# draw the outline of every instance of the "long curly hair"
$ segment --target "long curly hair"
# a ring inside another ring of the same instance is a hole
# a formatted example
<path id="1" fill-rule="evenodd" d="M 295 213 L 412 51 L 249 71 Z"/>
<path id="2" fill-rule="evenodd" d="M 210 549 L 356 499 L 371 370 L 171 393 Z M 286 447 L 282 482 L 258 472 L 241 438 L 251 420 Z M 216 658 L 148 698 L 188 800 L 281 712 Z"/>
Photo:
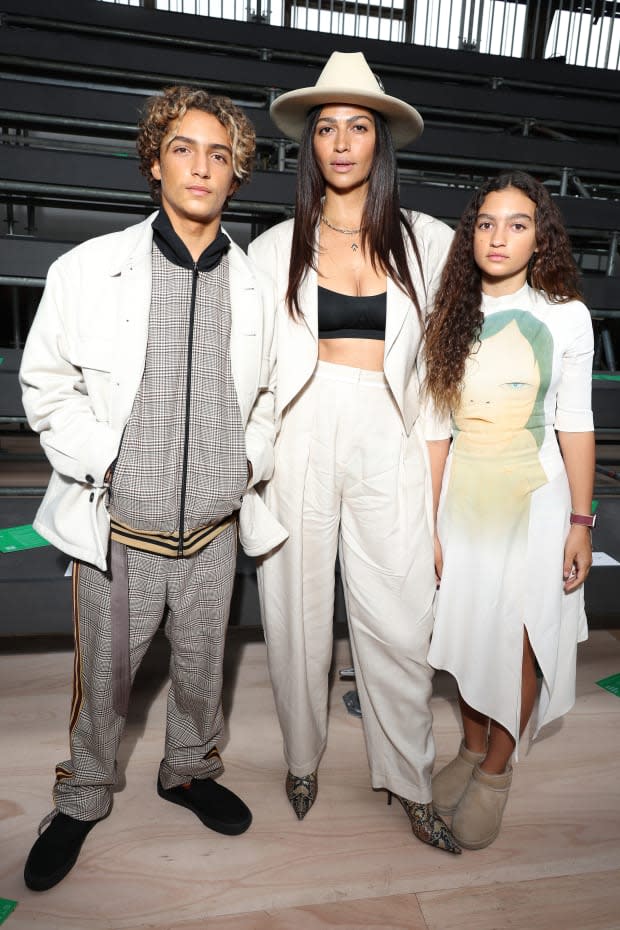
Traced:
<path id="1" fill-rule="evenodd" d="M 399 204 L 398 170 L 392 136 L 386 120 L 380 113 L 370 110 L 374 118 L 376 137 L 373 163 L 361 226 L 362 249 L 368 249 L 373 269 L 379 269 L 393 280 L 410 298 L 421 322 L 422 318 L 421 303 L 416 293 L 409 265 L 407 247 L 411 249 L 423 278 L 420 253 L 411 224 Z M 286 303 L 290 314 L 297 319 L 304 316 L 299 300 L 299 290 L 309 268 L 317 269 L 317 256 L 315 250 L 316 227 L 320 219 L 325 183 L 314 152 L 313 142 L 316 126 L 323 107 L 317 106 L 308 112 L 299 148 L 298 159 L 295 214 Z"/>
<path id="2" fill-rule="evenodd" d="M 173 124 L 181 120 L 188 110 L 195 109 L 214 115 L 228 132 L 231 141 L 233 172 L 238 184 L 249 181 L 252 173 L 256 144 L 254 127 L 241 109 L 234 104 L 228 97 L 212 95 L 203 89 L 180 85 L 165 87 L 162 94 L 152 97 L 146 101 L 143 117 L 139 124 L 139 131 L 136 143 L 141 173 L 147 178 L 153 199 L 158 203 L 161 198 L 161 182 L 152 176 L 151 168 L 155 160 L 159 158 L 161 143 Z"/>
<path id="3" fill-rule="evenodd" d="M 572 254 L 570 241 L 558 209 L 545 186 L 524 171 L 508 171 L 486 181 L 472 197 L 459 222 L 443 272 L 432 312 L 429 316 L 425 336 L 426 379 L 425 390 L 440 412 L 448 413 L 458 406 L 466 362 L 480 334 L 484 319 L 481 308 L 482 292 L 481 272 L 475 262 L 473 241 L 476 221 L 484 200 L 489 193 L 512 187 L 520 191 L 536 204 L 535 215 L 536 251 L 531 258 L 527 270 L 527 280 L 531 287 L 544 293 L 549 301 L 559 304 L 582 298 L 578 271 Z"/>

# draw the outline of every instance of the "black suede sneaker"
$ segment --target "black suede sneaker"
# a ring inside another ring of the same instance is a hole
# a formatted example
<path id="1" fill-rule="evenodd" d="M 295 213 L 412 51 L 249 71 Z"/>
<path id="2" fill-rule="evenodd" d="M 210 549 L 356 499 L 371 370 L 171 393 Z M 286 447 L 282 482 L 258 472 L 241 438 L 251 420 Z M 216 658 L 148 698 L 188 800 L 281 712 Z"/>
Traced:
<path id="1" fill-rule="evenodd" d="M 24 878 L 26 886 L 33 891 L 45 891 L 56 885 L 65 877 L 75 864 L 86 836 L 99 820 L 81 821 L 59 811 L 44 831 L 37 839 L 30 852 L 24 870 Z"/>
<path id="2" fill-rule="evenodd" d="M 246 831 L 252 822 L 252 814 L 243 801 L 231 791 L 212 779 L 192 779 L 190 783 L 173 787 L 169 789 L 164 789 L 158 777 L 157 790 L 160 797 L 189 809 L 198 817 L 205 826 L 219 833 L 229 835 L 238 835 Z"/>

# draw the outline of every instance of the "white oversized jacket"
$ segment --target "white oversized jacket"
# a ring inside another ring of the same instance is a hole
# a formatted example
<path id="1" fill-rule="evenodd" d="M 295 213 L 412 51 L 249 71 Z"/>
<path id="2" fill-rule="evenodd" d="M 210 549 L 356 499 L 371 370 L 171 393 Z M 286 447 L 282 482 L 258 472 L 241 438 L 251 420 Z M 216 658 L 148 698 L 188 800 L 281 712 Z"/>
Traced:
<path id="1" fill-rule="evenodd" d="M 310 268 L 301 283 L 299 296 L 304 318 L 298 321 L 292 318 L 283 300 L 287 289 L 294 220 L 290 219 L 272 227 L 252 242 L 249 248 L 250 259 L 273 277 L 278 297 L 277 340 L 280 349 L 278 359 L 278 375 L 275 404 L 276 421 L 279 423 L 287 405 L 294 399 L 313 374 L 318 356 L 318 305 L 317 272 Z M 407 435 L 420 418 L 423 438 L 442 439 L 450 436 L 449 419 L 437 417 L 430 404 L 420 404 L 420 383 L 423 377 L 422 362 L 419 351 L 422 334 L 420 322 L 408 296 L 388 276 L 384 363 L 385 375 L 402 417 Z M 407 211 L 420 253 L 422 276 L 416 259 L 408 245 L 409 266 L 424 318 L 430 309 L 453 236 L 452 230 L 444 223 L 426 214 Z"/>
<path id="2" fill-rule="evenodd" d="M 303 313 L 302 320 L 293 319 L 284 303 L 287 289 L 294 220 L 289 219 L 269 229 L 250 244 L 249 255 L 256 265 L 270 274 L 275 284 L 278 302 L 277 313 L 278 373 L 275 397 L 275 415 L 278 429 L 290 405 L 313 375 L 318 359 L 318 308 L 317 271 L 309 269 L 300 286 L 299 297 Z M 409 297 L 388 276 L 387 285 L 384 373 L 400 413 L 407 436 L 415 428 L 422 440 L 446 439 L 450 436 L 450 418 L 439 416 L 430 402 L 421 399 L 421 384 L 424 378 L 424 367 L 420 346 L 423 335 L 422 326 Z M 452 230 L 444 223 L 431 216 L 413 211 L 407 211 L 419 251 L 421 269 L 408 244 L 409 267 L 424 319 L 430 311 L 453 236 Z M 428 478 L 427 513 L 429 524 L 433 525 L 432 498 L 429 474 Z M 274 485 L 278 480 L 277 474 L 265 490 L 267 505 Z"/>
<path id="3" fill-rule="evenodd" d="M 109 531 L 105 473 L 118 454 L 123 433 L 142 378 L 146 354 L 151 293 L 151 261 L 153 216 L 124 230 L 84 242 L 57 260 L 50 268 L 44 294 L 26 343 L 20 373 L 24 407 L 31 427 L 41 435 L 41 443 L 54 469 L 33 526 L 49 541 L 73 557 L 106 569 Z M 247 455 L 252 464 L 252 488 L 244 494 L 240 515 L 240 542 L 249 555 L 263 554 L 284 540 L 287 534 L 264 505 L 253 486 L 271 476 L 273 465 L 275 368 L 274 303 L 269 280 L 257 272 L 239 247 L 232 243 L 229 251 L 231 310 L 231 368 L 245 431 Z"/>

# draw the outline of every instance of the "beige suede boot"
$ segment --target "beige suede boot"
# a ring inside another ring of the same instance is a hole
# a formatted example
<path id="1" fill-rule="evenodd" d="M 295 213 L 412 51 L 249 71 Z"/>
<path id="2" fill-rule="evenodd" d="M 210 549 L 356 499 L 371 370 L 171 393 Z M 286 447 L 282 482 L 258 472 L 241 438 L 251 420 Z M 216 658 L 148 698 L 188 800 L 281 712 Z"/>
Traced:
<path id="1" fill-rule="evenodd" d="M 452 823 L 452 831 L 455 838 L 460 845 L 468 849 L 481 849 L 491 844 L 499 834 L 503 814 L 512 780 L 512 769 L 509 764 L 504 774 L 486 774 L 477 764 L 464 794 L 455 811 Z"/>
<path id="2" fill-rule="evenodd" d="M 432 779 L 433 806 L 438 813 L 444 816 L 453 814 L 470 781 L 475 765 L 481 762 L 485 757 L 485 753 L 476 753 L 467 749 L 463 740 L 460 746 L 457 756 L 443 768 Z"/>

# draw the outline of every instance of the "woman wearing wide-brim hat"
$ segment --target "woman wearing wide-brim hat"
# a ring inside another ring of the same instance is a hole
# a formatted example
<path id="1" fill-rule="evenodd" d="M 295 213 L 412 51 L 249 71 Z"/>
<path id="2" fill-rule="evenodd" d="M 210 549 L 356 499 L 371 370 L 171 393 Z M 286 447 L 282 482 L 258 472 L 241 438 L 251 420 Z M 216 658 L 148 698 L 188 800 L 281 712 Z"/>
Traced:
<path id="1" fill-rule="evenodd" d="M 425 317 L 451 241 L 451 229 L 429 216 L 400 210 L 394 147 L 412 142 L 423 130 L 422 118 L 412 106 L 386 94 L 361 53 L 334 53 L 314 86 L 285 93 L 273 102 L 270 114 L 281 131 L 300 143 L 295 218 L 268 230 L 250 245 L 250 256 L 274 277 L 278 299 L 278 381 L 275 406 L 279 424 L 274 475 L 263 493 L 289 534 L 288 541 L 262 560 L 257 574 L 270 668 L 288 768 L 285 790 L 298 818 L 303 818 L 317 797 L 319 764 L 327 738 L 328 673 L 331 665 L 335 560 L 338 551 L 373 789 L 386 789 L 400 799 L 418 839 L 451 852 L 461 852 L 431 804 L 431 780 L 434 752 L 429 705 L 432 673 L 426 659 L 431 631 L 434 592 L 433 505 L 427 444 L 450 433 L 427 412 L 420 413 L 418 355 Z"/>

